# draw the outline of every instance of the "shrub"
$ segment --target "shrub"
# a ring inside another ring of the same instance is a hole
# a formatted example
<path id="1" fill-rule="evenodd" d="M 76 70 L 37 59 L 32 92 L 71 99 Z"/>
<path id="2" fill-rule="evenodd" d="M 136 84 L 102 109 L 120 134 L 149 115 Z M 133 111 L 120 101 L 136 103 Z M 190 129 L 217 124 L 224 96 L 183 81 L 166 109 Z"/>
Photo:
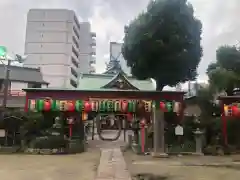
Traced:
<path id="1" fill-rule="evenodd" d="M 53 149 L 66 148 L 68 144 L 68 140 L 65 140 L 63 136 L 41 136 L 43 137 L 38 137 L 32 141 L 31 140 L 30 147 L 30 148 L 41 149 Z"/>

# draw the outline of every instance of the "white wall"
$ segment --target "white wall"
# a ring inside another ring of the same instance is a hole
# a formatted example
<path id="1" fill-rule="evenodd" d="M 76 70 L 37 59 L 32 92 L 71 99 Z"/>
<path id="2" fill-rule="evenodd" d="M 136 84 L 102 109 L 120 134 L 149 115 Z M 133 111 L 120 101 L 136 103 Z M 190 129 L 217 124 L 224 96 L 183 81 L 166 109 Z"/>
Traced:
<path id="1" fill-rule="evenodd" d="M 28 87 L 28 83 L 24 82 L 11 82 L 11 90 L 21 90 Z"/>

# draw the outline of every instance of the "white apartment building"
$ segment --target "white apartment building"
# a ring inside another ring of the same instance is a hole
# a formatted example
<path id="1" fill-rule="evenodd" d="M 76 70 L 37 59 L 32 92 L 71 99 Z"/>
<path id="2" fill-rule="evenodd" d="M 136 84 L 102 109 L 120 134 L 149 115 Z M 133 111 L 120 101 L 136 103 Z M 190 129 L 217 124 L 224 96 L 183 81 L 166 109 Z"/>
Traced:
<path id="1" fill-rule="evenodd" d="M 80 24 L 80 40 L 79 44 L 80 50 L 80 68 L 79 66 L 80 73 L 89 73 L 91 74 L 96 72 L 95 67 L 91 66 L 94 64 L 96 64 L 96 56 L 95 58 L 96 52 L 96 48 L 95 50 L 96 44 L 96 33 L 92 32 L 91 31 L 91 26 L 89 22 L 84 22 Z"/>
<path id="2" fill-rule="evenodd" d="M 27 21 L 26 33 L 25 48 L 25 54 L 28 56 L 24 64 L 25 67 L 29 67 L 40 68 L 43 76 L 44 81 L 49 82 L 49 87 L 57 87 L 70 88 L 77 87 L 77 82 L 78 76 L 82 70 L 81 66 L 85 67 L 86 74 L 92 72 L 92 64 L 96 61 L 90 61 L 90 57 L 88 62 L 83 60 L 85 59 L 81 59 L 81 52 L 87 45 L 91 51 L 94 44 L 91 42 L 86 42 L 86 37 L 92 38 L 91 30 L 86 34 L 80 34 L 80 29 L 85 29 L 85 23 L 80 24 L 73 10 L 59 9 L 32 9 L 28 12 Z M 90 56 L 95 53 L 89 53 L 89 57 Z M 81 41 L 85 42 L 85 47 L 84 45 Z"/>

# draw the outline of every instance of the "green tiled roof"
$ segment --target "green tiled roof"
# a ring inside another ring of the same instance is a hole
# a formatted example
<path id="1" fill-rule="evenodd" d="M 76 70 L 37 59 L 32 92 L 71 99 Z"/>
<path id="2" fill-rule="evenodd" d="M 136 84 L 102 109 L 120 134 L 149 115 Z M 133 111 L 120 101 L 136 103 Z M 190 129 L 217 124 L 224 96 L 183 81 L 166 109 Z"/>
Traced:
<path id="1" fill-rule="evenodd" d="M 78 85 L 78 89 L 85 90 L 95 90 L 99 89 L 110 82 L 111 81 L 112 81 L 116 74 L 82 74 L 79 80 Z M 132 77 L 127 77 L 128 81 L 134 86 L 138 88 L 140 90 L 146 91 L 150 90 L 155 90 L 155 88 L 154 84 L 151 79 L 147 80 L 138 80 Z"/>

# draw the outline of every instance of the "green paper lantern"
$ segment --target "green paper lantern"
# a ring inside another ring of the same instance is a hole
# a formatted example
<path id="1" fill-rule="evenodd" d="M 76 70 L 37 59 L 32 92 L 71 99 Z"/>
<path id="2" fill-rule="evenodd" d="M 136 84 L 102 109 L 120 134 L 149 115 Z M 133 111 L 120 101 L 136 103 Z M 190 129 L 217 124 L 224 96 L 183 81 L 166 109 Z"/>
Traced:
<path id="1" fill-rule="evenodd" d="M 37 99 L 36 106 L 37 111 L 43 111 L 44 109 L 44 100 L 43 99 L 39 99 L 38 101 Z"/>
<path id="2" fill-rule="evenodd" d="M 106 111 L 106 106 L 107 108 L 106 102 L 107 101 L 103 100 L 99 102 L 99 111 L 102 112 Z"/>
<path id="3" fill-rule="evenodd" d="M 81 112 L 83 109 L 83 105 L 84 107 L 83 102 L 82 100 L 77 100 L 75 104 L 75 107 L 76 111 Z"/>
<path id="4" fill-rule="evenodd" d="M 173 106 L 172 102 L 167 102 L 166 105 L 167 112 L 171 112 L 173 107 Z"/>
<path id="5" fill-rule="evenodd" d="M 58 107 L 57 100 L 52 100 L 51 105 L 51 110 L 53 111 L 57 111 L 58 109 Z"/>
<path id="6" fill-rule="evenodd" d="M 106 104 L 107 107 L 106 108 L 108 112 L 112 112 L 114 109 L 114 104 L 112 100 L 108 100 Z"/>
<path id="7" fill-rule="evenodd" d="M 136 102 L 134 101 L 129 101 L 128 104 L 128 112 L 132 112 L 132 113 L 136 111 Z"/>

